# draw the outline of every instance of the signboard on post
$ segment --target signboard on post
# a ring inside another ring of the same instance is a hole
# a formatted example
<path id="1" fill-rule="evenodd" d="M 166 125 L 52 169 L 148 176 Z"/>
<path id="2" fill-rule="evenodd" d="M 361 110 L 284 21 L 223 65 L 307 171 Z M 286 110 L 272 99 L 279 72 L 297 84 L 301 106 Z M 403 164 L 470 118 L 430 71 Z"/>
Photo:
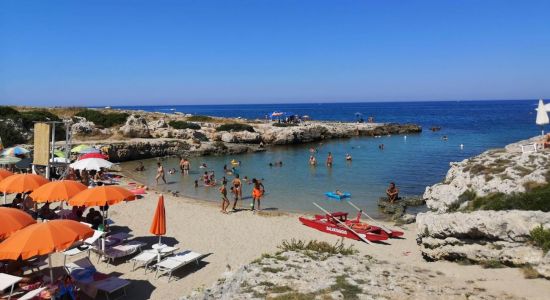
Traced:
<path id="1" fill-rule="evenodd" d="M 46 123 L 35 123 L 34 128 L 34 155 L 33 164 L 38 165 L 47 166 L 49 162 L 50 158 L 50 143 L 51 125 Z"/>

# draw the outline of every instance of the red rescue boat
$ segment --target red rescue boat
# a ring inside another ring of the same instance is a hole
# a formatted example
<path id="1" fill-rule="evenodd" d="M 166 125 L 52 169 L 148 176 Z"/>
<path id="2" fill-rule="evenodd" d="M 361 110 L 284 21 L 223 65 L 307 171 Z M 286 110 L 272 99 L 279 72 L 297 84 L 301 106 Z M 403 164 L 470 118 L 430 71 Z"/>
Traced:
<path id="1" fill-rule="evenodd" d="M 370 225 L 359 220 L 360 214 L 356 220 L 347 220 L 348 213 L 344 212 L 335 212 L 333 213 L 328 213 L 325 215 L 317 215 L 312 219 L 304 217 L 299 218 L 300 222 L 304 225 L 318 230 L 324 232 L 356 240 L 380 241 L 385 240 L 391 237 L 394 237 L 392 233 L 389 234 L 381 228 L 377 226 Z"/>

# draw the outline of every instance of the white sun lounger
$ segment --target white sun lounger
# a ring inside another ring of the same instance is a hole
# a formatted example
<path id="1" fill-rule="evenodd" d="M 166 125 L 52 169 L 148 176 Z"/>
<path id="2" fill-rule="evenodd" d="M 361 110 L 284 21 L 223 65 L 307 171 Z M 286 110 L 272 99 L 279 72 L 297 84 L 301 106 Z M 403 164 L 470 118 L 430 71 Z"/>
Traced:
<path id="1" fill-rule="evenodd" d="M 136 271 L 136 264 L 137 268 L 144 267 L 146 273 L 147 269 L 151 263 L 158 259 L 159 254 L 158 250 L 151 249 L 145 250 L 130 260 L 134 262 L 133 266 L 132 271 Z M 178 248 L 176 247 L 165 247 L 160 249 L 160 257 L 163 258 L 174 253 Z"/>
<path id="2" fill-rule="evenodd" d="M 155 264 L 156 270 L 155 278 L 157 278 L 162 275 L 168 273 L 168 283 L 172 276 L 173 272 L 192 262 L 196 262 L 198 266 L 201 259 L 205 257 L 205 255 L 190 251 L 185 251 L 172 256 L 171 256 L 163 260 L 159 263 Z"/>
<path id="3" fill-rule="evenodd" d="M 120 258 L 126 257 L 141 251 L 141 247 L 142 247 L 146 244 L 138 241 L 131 241 L 126 243 L 125 243 L 112 247 L 108 248 L 103 251 L 99 251 L 100 257 L 103 257 L 107 259 L 107 262 L 112 263 L 115 259 Z"/>
<path id="4" fill-rule="evenodd" d="M 0 291 L 2 291 L 8 288 L 9 287 L 11 287 L 10 292 L 7 299 L 11 299 L 15 285 L 16 284 L 23 279 L 21 278 L 23 277 L 19 277 L 3 273 L 0 273 Z"/>
<path id="5" fill-rule="evenodd" d="M 109 299 L 109 295 L 119 290 L 123 290 L 123 295 L 126 296 L 126 287 L 131 284 L 129 281 L 118 277 L 110 276 L 100 280 L 94 280 L 94 276 L 97 272 L 94 266 L 91 262 L 88 257 L 70 263 L 65 266 L 66 272 L 70 274 L 82 291 L 90 297 L 96 299 L 97 291 L 101 291 L 105 293 L 107 299 Z"/>

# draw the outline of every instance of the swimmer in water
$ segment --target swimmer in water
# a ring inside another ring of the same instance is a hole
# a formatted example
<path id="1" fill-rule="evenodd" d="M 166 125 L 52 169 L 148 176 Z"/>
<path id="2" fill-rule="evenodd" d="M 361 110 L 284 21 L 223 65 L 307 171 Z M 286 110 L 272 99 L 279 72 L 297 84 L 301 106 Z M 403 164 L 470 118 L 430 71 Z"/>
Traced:
<path id="1" fill-rule="evenodd" d="M 317 164 L 315 156 L 311 155 L 309 159 L 309 163 L 311 166 L 315 166 Z"/>
<path id="2" fill-rule="evenodd" d="M 333 157 L 331 152 L 328 152 L 328 154 L 326 162 L 327 167 L 332 167 L 333 163 Z"/>
<path id="3" fill-rule="evenodd" d="M 337 189 L 335 192 L 335 194 L 339 196 L 343 196 L 344 195 L 341 191 Z"/>
<path id="4" fill-rule="evenodd" d="M 348 161 L 352 161 L 352 156 L 350 154 L 346 154 L 345 158 L 347 162 Z"/>
<path id="5" fill-rule="evenodd" d="M 198 186 L 198 180 L 195 180 L 194 183 L 194 187 L 197 188 L 198 188 L 199 184 Z"/>

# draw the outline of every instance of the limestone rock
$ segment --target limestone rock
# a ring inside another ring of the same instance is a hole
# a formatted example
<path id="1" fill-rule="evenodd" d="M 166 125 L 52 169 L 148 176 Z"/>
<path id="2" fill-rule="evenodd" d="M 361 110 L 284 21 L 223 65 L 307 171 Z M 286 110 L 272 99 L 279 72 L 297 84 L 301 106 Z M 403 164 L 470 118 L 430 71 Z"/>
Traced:
<path id="1" fill-rule="evenodd" d="M 520 265 L 529 264 L 534 266 L 540 273 L 549 274 L 550 266 L 550 260 L 543 256 L 542 250 L 533 246 L 529 243 L 530 231 L 541 224 L 546 228 L 550 228 L 550 213 L 538 211 L 477 211 L 470 213 L 456 213 L 436 214 L 432 212 L 418 214 L 416 219 L 417 229 L 417 239 L 424 257 L 429 260 L 457 260 L 464 259 L 480 263 L 488 261 L 496 261 L 509 265 Z"/>
<path id="2" fill-rule="evenodd" d="M 97 130 L 94 123 L 90 121 L 87 121 L 85 118 L 76 116 L 77 117 L 75 117 L 77 121 L 71 125 L 71 130 L 73 134 L 78 135 L 86 135 L 93 134 L 97 132 Z"/>
<path id="3" fill-rule="evenodd" d="M 260 142 L 261 140 L 260 133 L 256 132 L 241 131 L 239 132 L 223 132 L 221 135 L 221 141 L 228 143 L 239 143 L 256 144 Z"/>
<path id="4" fill-rule="evenodd" d="M 550 168 L 550 161 L 546 150 L 527 154 L 521 152 L 519 145 L 533 143 L 533 138 L 529 141 L 523 141 L 509 145 L 504 149 L 489 150 L 475 157 L 458 162 L 452 163 L 444 181 L 426 188 L 423 197 L 426 201 L 427 206 L 433 211 L 442 212 L 452 211 L 471 200 L 465 192 L 474 191 L 477 196 L 483 196 L 493 193 L 503 193 L 526 192 L 525 185 L 535 183 L 542 184 L 546 183 L 546 175 Z M 535 140 L 541 138 L 536 136 Z"/>
<path id="5" fill-rule="evenodd" d="M 138 115 L 133 114 L 128 117 L 126 121 L 125 125 L 120 128 L 121 133 L 124 137 L 135 138 L 147 138 L 151 136 L 149 128 L 146 119 Z"/>

